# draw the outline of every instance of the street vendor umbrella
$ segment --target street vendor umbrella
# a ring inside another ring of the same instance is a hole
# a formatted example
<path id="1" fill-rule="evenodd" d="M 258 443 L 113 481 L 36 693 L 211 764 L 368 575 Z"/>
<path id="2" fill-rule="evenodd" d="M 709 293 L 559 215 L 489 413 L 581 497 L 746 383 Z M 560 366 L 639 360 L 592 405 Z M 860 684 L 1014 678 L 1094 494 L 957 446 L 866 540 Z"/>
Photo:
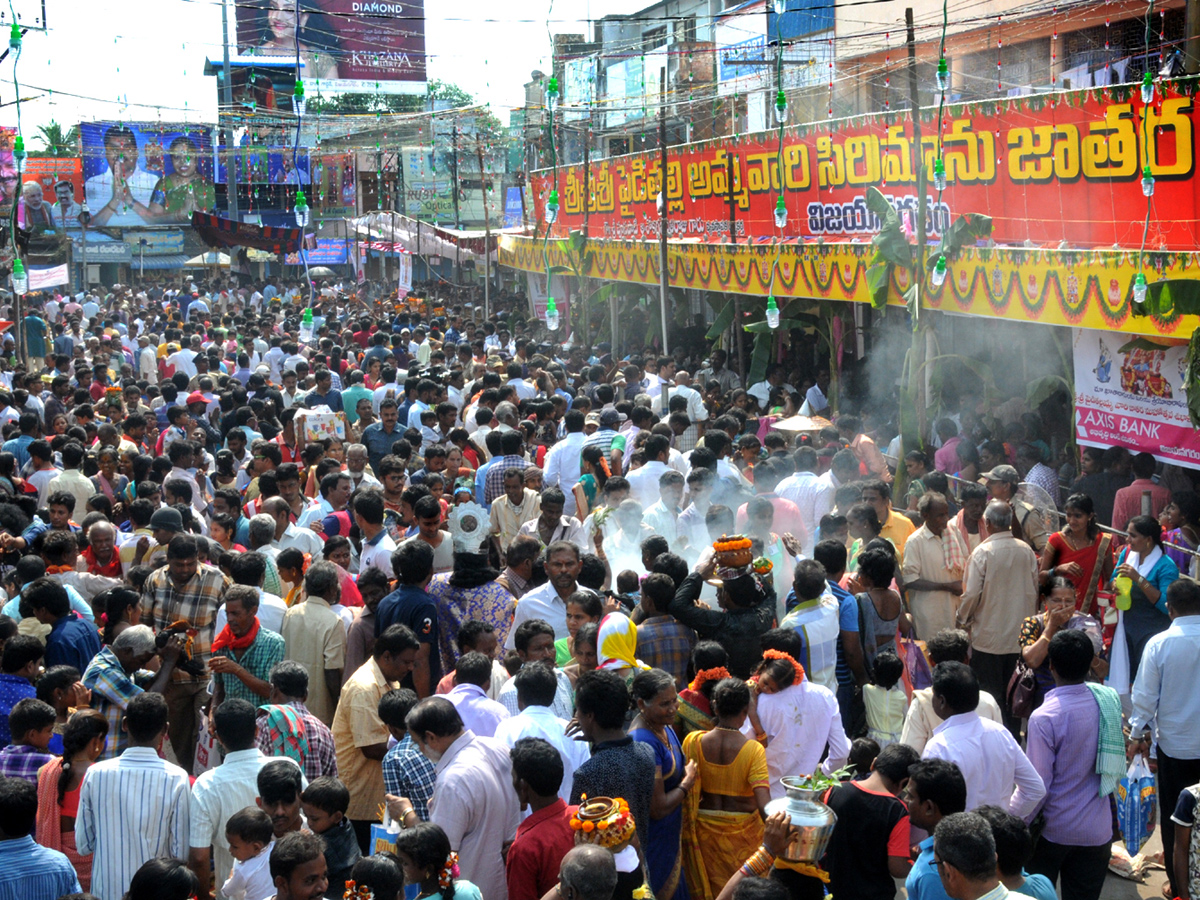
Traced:
<path id="1" fill-rule="evenodd" d="M 822 417 L 815 417 L 796 415 L 785 419 L 774 422 L 771 427 L 776 430 L 817 434 L 823 429 L 831 426 L 832 422 Z"/>
<path id="2" fill-rule="evenodd" d="M 230 265 L 230 259 L 227 254 L 210 251 L 187 260 L 184 264 L 184 268 L 228 268 Z"/>
<path id="3" fill-rule="evenodd" d="M 314 279 L 335 278 L 339 276 L 334 271 L 327 267 L 321 266 L 309 269 L 308 274 L 310 278 Z"/>

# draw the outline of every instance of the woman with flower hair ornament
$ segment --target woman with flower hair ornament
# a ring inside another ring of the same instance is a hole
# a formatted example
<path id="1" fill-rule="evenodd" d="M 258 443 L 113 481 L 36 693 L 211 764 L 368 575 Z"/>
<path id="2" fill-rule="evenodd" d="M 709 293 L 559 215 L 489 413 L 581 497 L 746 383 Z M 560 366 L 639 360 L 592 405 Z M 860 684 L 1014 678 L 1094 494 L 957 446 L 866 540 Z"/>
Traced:
<path id="1" fill-rule="evenodd" d="M 452 851 L 449 840 L 440 826 L 432 823 L 419 823 L 400 832 L 396 839 L 396 850 L 406 883 L 419 885 L 417 900 L 482 900 L 480 889 L 469 881 L 459 878 L 458 854 Z"/>
<path id="2" fill-rule="evenodd" d="M 711 707 L 711 696 L 716 684 L 731 676 L 727 668 L 728 654 L 719 642 L 709 640 L 697 643 L 693 649 L 689 666 L 690 682 L 679 694 L 679 708 L 675 728 L 681 740 L 694 731 L 706 732 L 716 726 Z"/>

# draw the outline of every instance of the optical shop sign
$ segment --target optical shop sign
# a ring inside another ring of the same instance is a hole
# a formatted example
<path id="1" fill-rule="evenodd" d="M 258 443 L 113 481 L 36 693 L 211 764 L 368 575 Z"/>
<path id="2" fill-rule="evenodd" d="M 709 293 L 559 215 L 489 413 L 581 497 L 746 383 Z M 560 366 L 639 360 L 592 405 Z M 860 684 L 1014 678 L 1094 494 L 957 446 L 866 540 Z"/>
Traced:
<path id="1" fill-rule="evenodd" d="M 1200 470 L 1200 433 L 1191 427 L 1183 384 L 1186 342 L 1132 337 L 1121 333 L 1073 328 L 1076 420 L 1076 434 L 1079 445 L 1099 447 L 1123 446 L 1133 452 L 1149 452 L 1162 461 Z"/>

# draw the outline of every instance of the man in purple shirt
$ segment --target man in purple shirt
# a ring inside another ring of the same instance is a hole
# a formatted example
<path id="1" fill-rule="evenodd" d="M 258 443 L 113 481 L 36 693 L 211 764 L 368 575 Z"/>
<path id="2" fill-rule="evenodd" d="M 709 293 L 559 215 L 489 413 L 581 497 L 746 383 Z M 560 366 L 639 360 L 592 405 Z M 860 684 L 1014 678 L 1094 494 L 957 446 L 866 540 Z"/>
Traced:
<path id="1" fill-rule="evenodd" d="M 1049 664 L 1056 686 L 1029 718 L 1027 756 L 1047 787 L 1043 806 L 1045 827 L 1028 870 L 1046 876 L 1053 883 L 1061 879 L 1062 900 L 1097 900 L 1105 880 L 1113 836 L 1108 794 L 1116 784 L 1113 778 L 1102 788 L 1102 776 L 1097 773 L 1097 754 L 1101 746 L 1121 748 L 1120 703 L 1113 689 L 1085 682 L 1095 657 L 1092 641 L 1083 630 L 1059 631 L 1049 642 Z M 1107 733 L 1101 742 L 1101 729 L 1116 733 Z M 1102 716 L 1102 705 L 1111 713 Z"/>

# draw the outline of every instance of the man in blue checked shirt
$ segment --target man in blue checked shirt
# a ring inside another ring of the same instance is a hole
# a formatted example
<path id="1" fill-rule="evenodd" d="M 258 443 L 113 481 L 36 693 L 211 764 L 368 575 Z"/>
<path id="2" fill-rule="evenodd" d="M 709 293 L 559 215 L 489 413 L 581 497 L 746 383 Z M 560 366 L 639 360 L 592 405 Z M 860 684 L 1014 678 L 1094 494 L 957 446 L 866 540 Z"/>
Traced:
<path id="1" fill-rule="evenodd" d="M 0 900 L 53 900 L 66 894 L 79 893 L 81 889 L 74 868 L 63 853 L 45 848 L 35 843 L 33 837 L 38 806 L 37 789 L 35 783 L 17 778 L 0 778 Z"/>

